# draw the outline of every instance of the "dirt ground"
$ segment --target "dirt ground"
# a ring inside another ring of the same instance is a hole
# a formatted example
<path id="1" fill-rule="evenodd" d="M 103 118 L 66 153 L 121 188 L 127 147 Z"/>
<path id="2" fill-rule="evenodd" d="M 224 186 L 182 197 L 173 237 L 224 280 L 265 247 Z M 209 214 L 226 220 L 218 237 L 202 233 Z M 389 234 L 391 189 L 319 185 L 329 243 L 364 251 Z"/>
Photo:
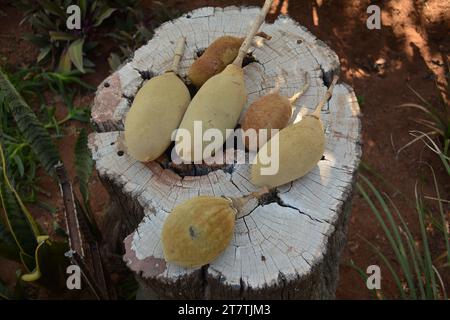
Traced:
<path id="1" fill-rule="evenodd" d="M 288 14 L 329 45 L 340 57 L 343 81 L 354 87 L 362 111 L 363 161 L 392 185 L 377 183 L 378 187 L 392 197 L 414 233 L 418 231 L 417 213 L 414 209 L 414 186 L 418 180 L 424 194 L 434 196 L 432 176 L 424 163 L 430 163 L 436 172 L 444 199 L 450 199 L 450 184 L 436 156 L 418 143 L 407 149 L 396 158 L 397 150 L 411 140 L 408 130 L 422 128 L 413 120 L 424 116 L 416 111 L 394 107 L 405 102 L 420 102 L 408 87 L 412 87 L 432 104 L 438 105 L 440 94 L 448 101 L 447 90 L 448 72 L 446 68 L 450 55 L 450 2 L 439 0 L 388 0 L 384 1 L 345 0 L 276 0 L 268 20 L 272 20 L 279 14 Z M 348 243 L 343 253 L 337 299 L 364 299 L 372 297 L 355 270 L 348 265 L 351 260 L 364 269 L 369 265 L 378 264 L 382 269 L 382 289 L 387 297 L 397 297 L 394 283 L 374 251 L 362 240 L 361 236 L 376 244 L 390 260 L 394 259 L 387 241 L 373 214 L 362 198 L 355 191 L 348 234 Z M 9 7 L 2 7 L 2 25 L 0 37 L 0 56 L 2 63 L 19 66 L 32 63 L 38 51 L 19 38 L 27 27 L 16 27 L 21 15 L 14 9 Z M 212 0 L 167 0 L 165 6 L 185 12 L 202 6 L 261 5 L 264 1 Z M 91 192 L 95 195 L 94 210 L 98 216 L 102 217 L 108 204 L 108 196 L 98 179 L 92 179 Z M 65 163 L 71 170 L 73 161 L 72 153 L 75 137 L 75 124 L 66 128 L 66 136 L 59 144 Z M 370 30 L 366 28 L 366 8 L 371 4 L 378 4 L 382 9 L 382 30 Z M 108 69 L 104 55 L 99 54 L 94 60 L 97 65 L 97 72 L 85 78 L 96 86 L 108 75 Z M 48 178 L 43 178 L 42 183 L 50 195 L 49 200 L 59 197 L 57 186 L 52 184 Z M 0 260 L 1 278 L 13 276 L 11 264 Z M 432 241 L 434 253 L 442 253 L 444 249 Z M 42 222 L 49 221 L 37 207 L 35 213 L 42 216 Z M 93 95 L 81 97 L 88 104 Z M 151 1 L 144 1 L 146 7 L 150 9 Z M 443 279 L 449 284 L 449 274 Z"/>

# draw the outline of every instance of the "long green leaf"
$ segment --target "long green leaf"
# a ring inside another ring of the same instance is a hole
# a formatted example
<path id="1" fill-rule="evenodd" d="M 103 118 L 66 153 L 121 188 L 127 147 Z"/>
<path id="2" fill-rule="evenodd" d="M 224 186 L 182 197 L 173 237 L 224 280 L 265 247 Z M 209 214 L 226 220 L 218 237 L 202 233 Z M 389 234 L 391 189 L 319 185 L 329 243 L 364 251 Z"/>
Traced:
<path id="1" fill-rule="evenodd" d="M 413 263 L 414 270 L 416 274 L 416 281 L 418 285 L 421 296 L 422 299 L 426 299 L 426 296 L 423 283 L 423 263 L 420 250 L 419 250 L 406 222 L 395 204 L 390 197 L 387 197 L 390 203 L 397 215 L 402 225 L 403 230 L 405 235 L 406 241 L 411 259 Z"/>
<path id="2" fill-rule="evenodd" d="M 13 188 L 6 172 L 6 163 L 2 146 L 0 143 L 1 172 L 2 176 L 0 186 L 0 201 L 5 214 L 5 220 L 9 231 L 19 249 L 19 254 L 24 264 L 30 268 L 29 259 L 33 254 L 37 243 L 35 240 L 40 232 L 39 228 L 34 220 L 24 206 L 19 197 Z"/>
<path id="3" fill-rule="evenodd" d="M 88 139 L 86 129 L 83 128 L 80 132 L 75 146 L 75 168 L 79 183 L 79 187 L 81 195 L 82 195 L 84 204 L 87 204 L 89 200 L 89 180 L 92 174 L 93 166 L 93 160 L 91 154 L 87 145 Z"/>
<path id="4" fill-rule="evenodd" d="M 372 210 L 375 214 L 389 241 L 391 246 L 402 269 L 407 282 L 411 293 L 411 296 L 414 300 L 416 297 L 416 291 L 414 283 L 410 265 L 408 259 L 406 255 L 402 237 L 400 236 L 397 225 L 386 203 L 380 193 L 370 181 L 364 176 L 360 174 L 360 176 L 369 187 L 372 192 L 375 196 L 378 202 L 381 206 L 388 221 L 390 225 L 390 230 L 387 226 L 382 216 L 375 206 L 371 207 Z"/>
<path id="5" fill-rule="evenodd" d="M 16 244 L 19 249 L 19 254 L 25 255 L 32 256 L 36 245 L 34 234 L 32 229 L 23 213 L 20 209 L 15 200 L 14 197 L 5 185 L 3 183 L 0 187 L 0 201 L 3 208 L 7 227 Z"/>
<path id="6" fill-rule="evenodd" d="M 77 38 L 77 36 L 73 34 L 65 32 L 51 31 L 49 31 L 49 35 L 51 40 L 54 41 L 69 41 L 76 40 Z"/>
<path id="7" fill-rule="evenodd" d="M 366 239 L 362 237 L 361 237 L 365 242 L 371 246 L 374 251 L 378 254 L 390 271 L 393 277 L 398 289 L 400 294 L 403 299 L 406 299 L 406 294 L 404 289 L 401 283 L 399 275 L 397 273 L 389 261 L 381 251 L 374 245 Z M 379 214 L 377 209 L 370 197 L 364 189 L 358 182 L 357 184 L 357 188 L 359 192 L 370 206 L 371 210 L 378 213 L 377 217 L 377 219 Z"/>
<path id="8" fill-rule="evenodd" d="M 447 261 L 450 266 L 450 238 L 449 234 L 447 230 L 447 222 L 446 215 L 440 193 L 439 187 L 433 167 L 429 165 L 429 167 L 432 173 L 434 185 L 436 192 L 437 199 L 439 207 L 439 212 L 441 217 L 442 229 L 445 244 L 447 253 Z"/>
<path id="9" fill-rule="evenodd" d="M 62 18 L 65 16 L 65 12 L 63 10 L 58 4 L 58 2 L 54 2 L 45 0 L 38 0 L 39 4 L 46 10 L 51 13 L 58 16 L 58 17 Z"/>
<path id="10" fill-rule="evenodd" d="M 82 19 L 84 19 L 86 17 L 87 7 L 87 1 L 85 0 L 79 0 L 78 3 L 79 6 L 81 10 L 82 15 Z"/>
<path id="11" fill-rule="evenodd" d="M 94 27 L 97 27 L 101 25 L 105 19 L 106 19 L 112 15 L 117 9 L 115 8 L 111 8 L 105 7 L 102 12 L 97 16 L 95 20 Z"/>
<path id="12" fill-rule="evenodd" d="M 53 175 L 54 171 L 54 166 L 59 162 L 59 155 L 57 150 L 51 139 L 49 133 L 38 119 L 33 111 L 18 92 L 1 69 L 0 70 L 0 92 L 4 95 L 6 104 L 11 112 L 18 127 L 24 137 L 31 147 L 34 153 L 44 168 L 49 174 Z"/>
<path id="13" fill-rule="evenodd" d="M 427 233 L 425 225 L 425 217 L 424 208 L 421 197 L 417 193 L 417 184 L 415 189 L 416 197 L 416 202 L 417 210 L 419 218 L 419 223 L 422 239 L 422 245 L 424 253 L 425 269 L 424 267 L 425 275 L 427 299 L 437 298 L 435 274 L 433 268 L 433 264 L 432 260 L 429 246 Z"/>
<path id="14" fill-rule="evenodd" d="M 80 72 L 85 73 L 84 67 L 83 64 L 83 49 L 84 39 L 77 39 L 76 41 L 72 42 L 68 49 L 68 52 L 70 59 L 75 66 Z"/>
<path id="15" fill-rule="evenodd" d="M 57 72 L 62 73 L 66 73 L 71 71 L 71 66 L 72 64 L 69 53 L 67 47 L 61 54 L 60 58 L 59 59 L 57 70 Z M 59 90 L 59 92 L 64 92 L 64 88 L 60 87 Z"/>

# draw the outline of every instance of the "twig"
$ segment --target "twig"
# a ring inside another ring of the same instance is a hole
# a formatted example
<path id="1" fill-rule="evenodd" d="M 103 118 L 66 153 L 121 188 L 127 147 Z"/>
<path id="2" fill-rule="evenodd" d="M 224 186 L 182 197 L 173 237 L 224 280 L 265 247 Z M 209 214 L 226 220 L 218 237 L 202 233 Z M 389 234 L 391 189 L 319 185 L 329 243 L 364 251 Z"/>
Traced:
<path id="1" fill-rule="evenodd" d="M 266 0 L 264 5 L 261 11 L 256 19 L 253 24 L 250 31 L 247 35 L 239 50 L 239 54 L 234 61 L 233 64 L 237 66 L 242 67 L 243 60 L 247 53 L 247 52 L 251 45 L 253 39 L 257 33 L 264 21 L 272 4 L 273 0 Z"/>
<path id="2" fill-rule="evenodd" d="M 176 46 L 174 58 L 171 68 L 166 71 L 169 72 L 178 73 L 180 64 L 184 53 L 186 42 L 186 37 L 180 37 L 177 43 L 177 46 Z"/>
<path id="3" fill-rule="evenodd" d="M 73 263 L 79 266 L 83 276 L 97 299 L 110 299 L 114 297 L 114 293 L 108 285 L 109 279 L 103 265 L 103 262 L 98 243 L 92 234 L 84 215 L 78 215 L 77 208 L 77 200 L 73 192 L 72 186 L 69 180 L 64 166 L 61 161 L 55 166 L 55 170 L 64 204 L 64 210 L 70 250 L 67 254 Z M 86 251 L 83 245 L 83 238 L 87 243 Z M 90 261 L 90 265 L 87 263 Z"/>
<path id="4" fill-rule="evenodd" d="M 69 237 L 69 244 L 70 248 L 73 252 L 77 253 L 82 257 L 84 257 L 84 253 L 82 239 L 78 219 L 77 211 L 72 186 L 67 176 L 67 173 L 62 163 L 63 162 L 59 162 L 55 167 L 55 171 L 57 176 L 61 194 L 63 199 L 65 211 L 66 225 Z"/>

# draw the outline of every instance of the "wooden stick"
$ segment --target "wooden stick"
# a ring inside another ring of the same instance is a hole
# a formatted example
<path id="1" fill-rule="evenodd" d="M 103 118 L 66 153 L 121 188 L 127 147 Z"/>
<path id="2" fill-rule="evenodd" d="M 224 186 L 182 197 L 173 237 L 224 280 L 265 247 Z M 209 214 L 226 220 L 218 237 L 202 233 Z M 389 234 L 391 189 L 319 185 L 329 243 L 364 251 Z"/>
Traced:
<path id="1" fill-rule="evenodd" d="M 84 252 L 82 236 L 80 230 L 76 205 L 75 199 L 73 191 L 72 186 L 67 176 L 67 173 L 64 166 L 62 162 L 58 162 L 58 163 L 55 167 L 56 177 L 57 175 L 61 195 L 63 200 L 64 206 L 64 211 L 66 223 L 67 232 L 69 241 L 69 246 L 71 250 L 77 253 L 82 257 L 85 257 Z"/>
<path id="2" fill-rule="evenodd" d="M 177 74 L 179 69 L 180 64 L 184 53 L 186 42 L 186 37 L 182 37 L 181 36 L 177 42 L 174 58 L 172 65 L 166 72 L 172 72 Z"/>
<path id="3" fill-rule="evenodd" d="M 250 31 L 247 35 L 245 39 L 240 48 L 239 53 L 235 60 L 234 60 L 233 64 L 237 66 L 242 67 L 243 60 L 247 53 L 247 52 L 251 45 L 253 39 L 257 33 L 259 29 L 265 20 L 265 19 L 272 4 L 273 0 L 266 0 L 264 5 L 259 15 L 254 22 Z"/>
<path id="4" fill-rule="evenodd" d="M 339 78 L 339 76 L 335 75 L 332 82 L 325 95 L 319 103 L 316 108 L 314 112 L 309 115 L 314 116 L 320 119 L 320 114 L 322 109 L 325 104 L 331 97 L 333 93 L 334 88 Z"/>

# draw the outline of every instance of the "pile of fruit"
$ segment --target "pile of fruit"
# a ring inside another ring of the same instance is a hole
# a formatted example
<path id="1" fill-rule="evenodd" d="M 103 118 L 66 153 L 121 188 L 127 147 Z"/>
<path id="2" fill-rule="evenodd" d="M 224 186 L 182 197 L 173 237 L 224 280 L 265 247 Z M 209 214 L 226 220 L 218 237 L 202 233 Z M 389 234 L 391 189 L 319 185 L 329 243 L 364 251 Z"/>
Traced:
<path id="1" fill-rule="evenodd" d="M 201 121 L 205 129 L 214 128 L 220 130 L 226 138 L 227 131 L 236 127 L 247 100 L 242 63 L 272 4 L 272 0 L 266 0 L 265 4 L 245 39 L 229 36 L 224 36 L 217 39 L 209 46 L 202 56 L 193 63 L 188 72 L 188 78 L 199 90 L 192 99 L 185 83 L 178 77 L 177 72 L 183 55 L 186 39 L 182 38 L 178 42 L 172 67 L 165 73 L 146 82 L 138 92 L 130 110 L 125 119 L 125 142 L 129 155 L 139 161 L 146 162 L 155 160 L 165 152 L 172 142 L 172 134 L 175 130 L 184 129 L 194 134 L 194 121 Z M 308 83 L 292 98 L 283 97 L 276 91 L 262 97 L 250 106 L 242 122 L 242 130 L 280 129 L 277 135 L 279 150 L 279 171 L 273 175 L 261 175 L 262 164 L 258 153 L 270 154 L 270 140 L 275 137 L 269 137 L 258 151 L 256 162 L 251 168 L 251 182 L 265 190 L 277 187 L 302 177 L 314 168 L 322 157 L 325 145 L 325 137 L 323 125 L 320 119 L 321 110 L 332 94 L 335 85 L 338 79 L 335 77 L 328 91 L 312 113 L 303 116 L 302 120 L 294 124 L 289 124 L 292 114 L 292 104 L 308 89 Z M 228 246 L 232 237 L 236 218 L 245 202 L 252 198 L 259 197 L 265 192 L 259 192 L 240 199 L 222 197 L 202 196 L 193 198 L 176 207 L 166 218 L 162 232 L 163 249 L 166 260 L 185 267 L 198 267 L 209 263 L 218 257 Z M 191 150 L 183 149 L 181 154 L 179 145 L 175 143 L 175 151 L 185 163 L 202 161 L 193 150 L 205 142 L 191 140 Z"/>

